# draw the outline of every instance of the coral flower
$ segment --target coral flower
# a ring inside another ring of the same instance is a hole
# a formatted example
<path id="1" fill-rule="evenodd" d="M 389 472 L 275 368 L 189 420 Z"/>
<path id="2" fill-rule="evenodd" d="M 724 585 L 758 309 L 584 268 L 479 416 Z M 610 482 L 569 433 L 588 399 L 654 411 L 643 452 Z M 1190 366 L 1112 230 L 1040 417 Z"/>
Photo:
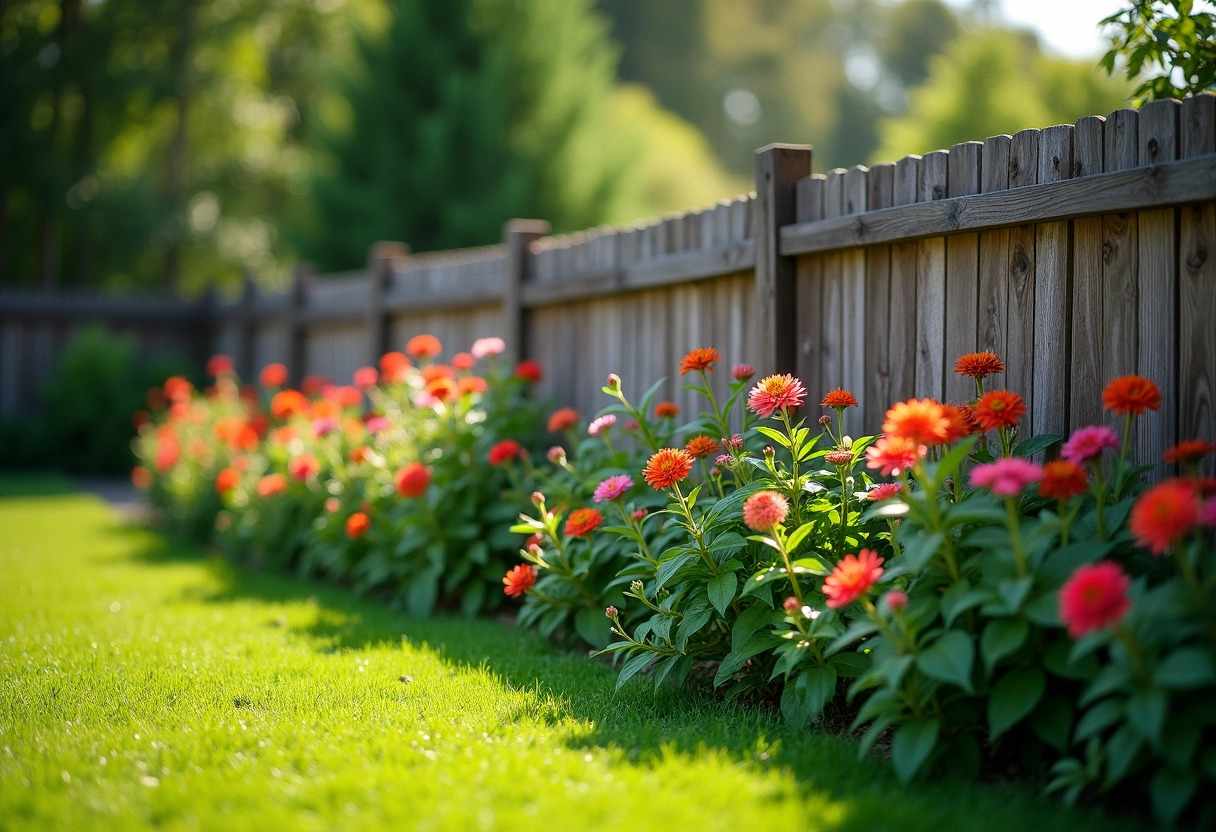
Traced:
<path id="1" fill-rule="evenodd" d="M 131 481 L 134 486 L 141 490 L 145 490 L 151 487 L 153 483 L 153 475 L 148 469 L 142 466 L 135 466 L 131 472 Z"/>
<path id="2" fill-rule="evenodd" d="M 478 359 L 498 355 L 505 351 L 505 343 L 502 338 L 496 337 L 486 337 L 475 340 L 471 348 L 471 354 Z"/>
<path id="3" fill-rule="evenodd" d="M 331 380 L 326 376 L 318 374 L 312 374 L 304 377 L 301 381 L 301 391 L 307 395 L 312 396 L 323 393 L 327 387 L 332 384 Z"/>
<path id="4" fill-rule="evenodd" d="M 820 406 L 824 408 L 842 408 L 858 406 L 858 402 L 854 395 L 848 391 L 838 387 L 826 394 L 820 402 Z"/>
<path id="5" fill-rule="evenodd" d="M 285 419 L 297 414 L 302 413 L 308 408 L 308 400 L 300 391 L 288 389 L 275 394 L 270 403 L 270 414 L 276 419 Z"/>
<path id="6" fill-rule="evenodd" d="M 319 469 L 319 463 L 316 457 L 310 453 L 304 453 L 292 458 L 288 464 L 288 470 L 293 479 L 299 481 L 303 481 L 316 474 Z"/>
<path id="7" fill-rule="evenodd" d="M 616 475 L 607 478 L 599 483 L 594 490 L 593 498 L 596 503 L 620 499 L 635 483 L 629 475 Z"/>
<path id="8" fill-rule="evenodd" d="M 535 583 L 537 575 L 536 568 L 530 564 L 520 564 L 507 572 L 503 579 L 504 589 L 505 594 L 512 597 L 520 596 Z"/>
<path id="9" fill-rule="evenodd" d="M 643 478 L 655 491 L 669 488 L 688 477 L 692 469 L 694 461 L 692 456 L 682 449 L 672 448 L 664 448 L 652 455 L 649 459 L 643 471 Z"/>
<path id="10" fill-rule="evenodd" d="M 1193 483 L 1182 479 L 1171 479 L 1158 484 L 1140 496 L 1132 509 L 1129 520 L 1129 527 L 1137 543 L 1147 548 L 1155 555 L 1162 555 L 1171 543 L 1185 535 L 1200 521 L 1200 506 L 1197 492 Z"/>
<path id="11" fill-rule="evenodd" d="M 975 418 L 984 431 L 1003 428 L 1008 429 L 1015 427 L 1019 418 L 1028 411 L 1020 394 L 1005 390 L 995 390 L 985 394 L 975 405 Z"/>
<path id="12" fill-rule="evenodd" d="M 887 438 L 896 438 L 908 440 L 917 445 L 934 446 L 946 442 L 950 435 L 950 419 L 943 405 L 930 398 L 923 399 L 910 399 L 893 405 L 886 413 L 882 429 Z"/>
<path id="13" fill-rule="evenodd" d="M 1161 399 L 1160 391 L 1155 383 L 1149 379 L 1134 374 L 1116 378 L 1107 385 L 1102 394 L 1104 408 L 1121 415 L 1126 414 L 1141 415 L 1147 410 L 1156 410 L 1160 407 Z"/>
<path id="14" fill-rule="evenodd" d="M 901 491 L 901 485 L 898 483 L 881 483 L 876 485 L 865 494 L 868 501 L 875 502 L 893 498 L 899 495 Z"/>
<path id="15" fill-rule="evenodd" d="M 212 377 L 216 377 L 229 374 L 233 372 L 233 363 L 231 358 L 226 355 L 218 354 L 212 356 L 207 362 L 205 366 L 205 372 Z"/>
<path id="16" fill-rule="evenodd" d="M 379 361 L 380 373 L 386 383 L 399 383 L 405 380 L 411 365 L 409 358 L 401 352 L 392 351 L 384 354 Z"/>
<path id="17" fill-rule="evenodd" d="M 539 382 L 543 376 L 543 370 L 540 364 L 533 360 L 525 360 L 518 362 L 514 370 L 514 376 L 527 382 L 532 383 Z"/>
<path id="18" fill-rule="evenodd" d="M 747 381 L 755 375 L 755 370 L 751 365 L 744 363 L 733 365 L 732 372 L 732 377 L 738 381 Z"/>
<path id="19" fill-rule="evenodd" d="M 805 399 L 806 391 L 801 381 L 789 374 L 769 376 L 761 380 L 750 392 L 748 398 L 748 405 L 751 410 L 762 418 L 768 418 L 779 410 L 789 410 L 801 406 Z"/>
<path id="20" fill-rule="evenodd" d="M 370 525 L 370 520 L 367 514 L 363 512 L 355 512 L 348 517 L 345 524 L 345 531 L 348 538 L 354 540 L 362 536 L 368 529 Z"/>
<path id="21" fill-rule="evenodd" d="M 1058 597 L 1060 617 L 1067 627 L 1069 635 L 1075 639 L 1093 631 L 1100 630 L 1117 623 L 1124 617 L 1131 607 L 1129 595 L 1130 579 L 1116 563 L 1109 561 L 1100 561 L 1096 563 L 1079 567 L 1060 589 Z"/>
<path id="22" fill-rule="evenodd" d="M 913 439 L 892 435 L 882 437 L 873 443 L 866 451 L 867 467 L 880 470 L 882 476 L 897 476 L 899 472 L 911 469 L 927 452 L 927 447 Z"/>
<path id="23" fill-rule="evenodd" d="M 581 508 L 573 511 L 567 519 L 563 531 L 566 536 L 577 538 L 585 536 L 601 525 L 603 518 L 601 512 L 593 508 Z"/>
<path id="24" fill-rule="evenodd" d="M 712 365 L 723 358 L 715 348 L 696 348 L 687 353 L 680 362 L 680 374 L 684 375 L 690 372 L 712 370 Z"/>
<path id="25" fill-rule="evenodd" d="M 288 375 L 288 371 L 285 365 L 281 363 L 273 363 L 264 367 L 260 374 L 260 384 L 264 387 L 280 387 L 287 382 Z"/>
<path id="26" fill-rule="evenodd" d="M 522 449 L 519 443 L 512 439 L 505 439 L 493 445 L 488 454 L 488 459 L 490 464 L 497 467 L 503 465 L 521 455 Z"/>
<path id="27" fill-rule="evenodd" d="M 416 498 L 422 496 L 428 488 L 431 481 L 431 473 L 429 468 L 419 461 L 409 463 L 397 472 L 394 477 L 394 483 L 398 494 L 403 497 L 410 498 Z"/>
<path id="28" fill-rule="evenodd" d="M 980 425 L 974 420 L 973 412 L 967 407 L 950 404 L 943 404 L 942 406 L 948 421 L 947 437 L 945 441 L 947 444 L 952 443 L 980 431 Z"/>
<path id="29" fill-rule="evenodd" d="M 285 491 L 288 485 L 286 478 L 282 474 L 274 473 L 262 477 L 257 484 L 257 492 L 260 497 L 266 498 L 277 495 Z"/>
<path id="30" fill-rule="evenodd" d="M 995 495 L 1003 497 L 1015 497 L 1028 485 L 1041 479 L 1043 475 L 1042 467 L 1030 461 L 1016 457 L 1011 457 L 976 466 L 970 473 L 970 484 L 974 487 L 989 488 Z"/>
<path id="31" fill-rule="evenodd" d="M 465 352 L 461 352 L 454 355 L 451 360 L 451 365 L 458 370 L 468 370 L 473 368 L 476 363 L 476 359 L 471 353 Z"/>
<path id="32" fill-rule="evenodd" d="M 674 402 L 668 401 L 662 401 L 655 406 L 654 413 L 655 418 L 661 419 L 666 418 L 673 418 L 679 415 L 680 411 L 679 407 Z"/>
<path id="33" fill-rule="evenodd" d="M 549 416 L 547 427 L 550 432 L 557 433 L 568 429 L 577 424 L 580 418 L 579 412 L 575 408 L 566 407 L 555 411 Z"/>
<path id="34" fill-rule="evenodd" d="M 856 555 L 847 555 L 837 565 L 831 574 L 825 579 L 822 591 L 827 598 L 827 607 L 839 610 L 864 595 L 881 577 L 884 571 L 880 565 L 885 561 L 872 550 L 863 549 Z"/>
<path id="35" fill-rule="evenodd" d="M 996 353 L 989 351 L 981 351 L 964 355 L 957 359 L 954 366 L 954 373 L 981 379 L 993 374 L 1004 372 L 1005 367 L 1001 359 Z"/>
<path id="36" fill-rule="evenodd" d="M 456 374 L 451 366 L 444 364 L 432 364 L 420 369 L 419 373 L 423 381 L 427 383 L 439 378 L 454 378 Z"/>
<path id="37" fill-rule="evenodd" d="M 326 400 L 330 401 L 342 408 L 350 408 L 359 406 L 362 402 L 362 395 L 358 387 L 345 385 L 327 388 L 324 393 Z"/>
<path id="38" fill-rule="evenodd" d="M 1039 484 L 1039 493 L 1044 497 L 1066 501 L 1085 492 L 1089 486 L 1088 471 L 1076 463 L 1065 460 L 1054 460 L 1046 463 L 1043 467 L 1043 474 Z"/>
<path id="39" fill-rule="evenodd" d="M 436 336 L 429 334 L 421 334 L 413 337 L 407 342 L 406 351 L 408 354 L 418 358 L 427 358 L 439 355 L 442 351 L 442 346 L 440 341 Z"/>
<path id="40" fill-rule="evenodd" d="M 719 450 L 719 445 L 715 440 L 707 436 L 701 435 L 689 440 L 685 447 L 686 451 L 695 458 L 701 458 L 709 455 Z"/>
<path id="41" fill-rule="evenodd" d="M 366 389 L 376 385 L 379 379 L 379 375 L 376 369 L 372 367 L 362 367 L 355 371 L 352 378 L 352 382 L 355 387 L 361 389 Z"/>
<path id="42" fill-rule="evenodd" d="M 1118 448 L 1119 442 L 1117 434 L 1110 428 L 1103 426 L 1090 426 L 1077 429 L 1063 445 L 1060 452 L 1061 459 L 1080 464 L 1100 455 L 1104 450 Z"/>
<path id="43" fill-rule="evenodd" d="M 1196 462 L 1208 454 L 1216 452 L 1216 443 L 1200 439 L 1182 441 L 1163 452 L 1163 461 L 1170 463 L 1189 463 Z"/>
<path id="44" fill-rule="evenodd" d="M 744 523 L 752 530 L 761 532 L 768 531 L 785 520 L 789 511 L 789 504 L 785 497 L 778 492 L 766 490 L 755 493 L 748 497 L 743 506 L 742 513 Z"/>
<path id="45" fill-rule="evenodd" d="M 231 467 L 222 469 L 216 474 L 215 483 L 215 490 L 217 494 L 224 495 L 238 486 L 241 478 L 240 472 Z"/>
<path id="46" fill-rule="evenodd" d="M 175 376 L 169 378 L 164 382 L 163 387 L 164 395 L 169 399 L 176 402 L 189 398 L 193 391 L 193 386 L 188 380 Z"/>
<path id="47" fill-rule="evenodd" d="M 482 376 L 466 376 L 459 379 L 457 383 L 457 393 L 462 396 L 470 394 L 486 392 L 489 388 L 488 382 Z"/>
<path id="48" fill-rule="evenodd" d="M 434 401 L 443 402 L 449 401 L 455 398 L 459 392 L 457 384 L 452 379 L 444 377 L 440 377 L 434 379 L 427 383 L 424 389 L 425 394 L 431 396 Z"/>
<path id="49" fill-rule="evenodd" d="M 593 419 L 588 427 L 587 431 L 590 436 L 597 437 L 603 433 L 610 430 L 617 422 L 616 416 L 612 414 L 606 414 Z"/>
<path id="50" fill-rule="evenodd" d="M 836 449 L 826 454 L 824 458 L 828 463 L 838 466 L 850 465 L 853 461 L 853 455 L 852 451 L 844 449 Z"/>

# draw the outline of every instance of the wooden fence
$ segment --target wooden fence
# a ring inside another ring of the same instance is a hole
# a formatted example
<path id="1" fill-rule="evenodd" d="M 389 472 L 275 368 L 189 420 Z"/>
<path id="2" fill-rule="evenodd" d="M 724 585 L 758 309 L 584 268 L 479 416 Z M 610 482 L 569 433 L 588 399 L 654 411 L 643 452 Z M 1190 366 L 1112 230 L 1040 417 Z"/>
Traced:
<path id="1" fill-rule="evenodd" d="M 974 394 L 972 383 L 951 373 L 953 358 L 976 349 L 995 349 L 1008 364 L 1002 384 L 1027 398 L 1032 430 L 1058 432 L 1104 420 L 1099 394 L 1107 379 L 1126 373 L 1147 374 L 1163 387 L 1163 407 L 1141 422 L 1137 447 L 1146 460 L 1178 438 L 1216 435 L 1216 96 L 1206 95 L 960 145 L 891 163 L 812 175 L 810 147 L 774 144 L 756 153 L 756 192 L 709 208 L 631 226 L 550 237 L 543 221 L 511 221 L 499 246 L 415 256 L 401 243 L 376 243 L 365 271 L 321 279 L 300 267 L 289 293 L 263 294 L 250 282 L 238 302 L 101 302 L 0 293 L 0 415 L 27 407 L 35 376 L 45 373 L 55 349 L 81 321 L 96 319 L 140 331 L 151 349 L 170 345 L 190 354 L 229 353 L 246 377 L 270 361 L 283 361 L 296 371 L 342 378 L 417 332 L 437 334 L 451 355 L 482 335 L 501 334 L 513 352 L 540 361 L 546 372 L 537 392 L 591 414 L 608 402 L 599 389 L 609 372 L 618 372 L 631 396 L 666 375 L 666 396 L 687 407 L 693 404 L 675 372 L 680 356 L 693 347 L 715 345 L 726 357 L 714 380 L 724 390 L 732 362 L 749 362 L 761 372 L 795 371 L 814 395 L 844 385 L 862 401 L 846 423 L 853 433 L 876 431 L 888 404 L 917 394 L 961 402 Z"/>

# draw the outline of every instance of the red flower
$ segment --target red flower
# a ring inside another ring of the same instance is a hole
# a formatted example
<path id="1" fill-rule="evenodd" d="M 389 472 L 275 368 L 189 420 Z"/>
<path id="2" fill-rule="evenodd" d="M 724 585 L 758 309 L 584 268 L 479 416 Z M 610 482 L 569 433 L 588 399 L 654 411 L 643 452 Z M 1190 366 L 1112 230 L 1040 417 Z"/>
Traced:
<path id="1" fill-rule="evenodd" d="M 779 410 L 789 410 L 801 406 L 805 399 L 806 391 L 801 381 L 789 374 L 769 376 L 761 380 L 749 393 L 748 402 L 749 408 L 762 418 L 768 418 Z"/>
<path id="2" fill-rule="evenodd" d="M 884 571 L 880 565 L 885 561 L 872 550 L 863 549 L 856 555 L 847 555 L 837 565 L 831 574 L 825 579 L 823 590 L 829 608 L 839 609 L 861 597 L 880 579 Z"/>
<path id="3" fill-rule="evenodd" d="M 451 360 L 452 366 L 459 370 L 468 370 L 474 367 L 476 363 L 476 358 L 471 354 L 467 352 L 461 352 L 454 355 Z"/>
<path id="4" fill-rule="evenodd" d="M 643 477 L 650 486 L 657 491 L 669 488 L 688 477 L 692 469 L 694 461 L 692 456 L 686 450 L 673 448 L 663 448 L 650 457 L 643 471 Z"/>
<path id="5" fill-rule="evenodd" d="M 1184 463 L 1195 462 L 1208 454 L 1216 452 L 1216 443 L 1200 439 L 1182 441 L 1163 452 L 1163 461 L 1170 463 L 1180 462 Z"/>
<path id="6" fill-rule="evenodd" d="M 680 363 L 680 375 L 695 371 L 705 371 L 712 370 L 712 365 L 723 358 L 715 348 L 697 348 L 692 350 L 684 356 Z"/>
<path id="7" fill-rule="evenodd" d="M 435 336 L 428 334 L 421 334 L 410 339 L 406 347 L 406 352 L 415 357 L 420 358 L 433 357 L 439 355 L 442 351 L 441 341 Z"/>
<path id="8" fill-rule="evenodd" d="M 344 385 L 327 388 L 324 393 L 326 399 L 343 408 L 350 408 L 359 406 L 362 402 L 362 394 L 357 387 Z"/>
<path id="9" fill-rule="evenodd" d="M 692 439 L 686 444 L 685 449 L 689 454 L 695 458 L 699 458 L 707 456 L 717 451 L 719 447 L 718 443 L 713 439 L 707 436 L 697 436 Z"/>
<path id="10" fill-rule="evenodd" d="M 842 408 L 858 406 L 858 402 L 854 395 L 848 391 L 838 387 L 826 394 L 820 402 L 820 406 L 824 408 Z"/>
<path id="11" fill-rule="evenodd" d="M 319 464 L 317 459 L 312 453 L 304 453 L 290 459 L 288 466 L 289 472 L 293 479 L 299 481 L 303 481 L 316 474 L 319 469 Z"/>
<path id="12" fill-rule="evenodd" d="M 1153 381 L 1137 375 L 1127 375 L 1112 380 L 1103 391 L 1103 405 L 1105 409 L 1113 411 L 1118 414 L 1132 414 L 1139 415 L 1148 410 L 1156 410 L 1160 407 L 1161 397 L 1159 389 Z"/>
<path id="13" fill-rule="evenodd" d="M 527 382 L 532 383 L 538 382 L 543 376 L 543 370 L 541 366 L 538 362 L 531 360 L 522 360 L 516 366 L 514 372 L 514 376 Z"/>
<path id="14" fill-rule="evenodd" d="M 536 568 L 529 564 L 520 564 L 507 572 L 503 579 L 504 589 L 505 594 L 512 597 L 520 596 L 535 583 L 537 575 Z"/>
<path id="15" fill-rule="evenodd" d="M 975 417 L 984 431 L 1002 428 L 1014 428 L 1019 418 L 1027 412 L 1024 400 L 1016 393 L 1005 390 L 996 390 L 985 394 L 976 404 Z"/>
<path id="16" fill-rule="evenodd" d="M 142 466 L 135 466 L 131 472 L 131 480 L 133 485 L 138 489 L 145 490 L 151 487 L 153 483 L 153 475 L 148 469 Z"/>
<path id="17" fill-rule="evenodd" d="M 1043 467 L 1043 474 L 1039 484 L 1039 493 L 1045 497 L 1066 501 L 1085 492 L 1089 487 L 1088 473 L 1086 469 L 1069 460 L 1054 460 L 1046 463 Z"/>
<path id="18" fill-rule="evenodd" d="M 547 427 L 550 432 L 556 433 L 569 429 L 578 423 L 580 419 L 580 415 L 578 411 L 573 408 L 566 407 L 555 411 L 549 416 Z"/>
<path id="19" fill-rule="evenodd" d="M 670 401 L 662 401 L 655 406 L 654 413 L 655 418 L 661 419 L 666 418 L 673 418 L 679 415 L 680 411 L 679 407 L 674 403 Z"/>
<path id="20" fill-rule="evenodd" d="M 217 473 L 214 484 L 216 493 L 222 495 L 227 493 L 235 488 L 239 485 L 241 477 L 240 472 L 230 467 L 222 469 Z"/>
<path id="21" fill-rule="evenodd" d="M 205 370 L 208 376 L 215 377 L 232 373 L 233 369 L 233 363 L 230 357 L 222 354 L 213 355 L 206 363 Z"/>
<path id="22" fill-rule="evenodd" d="M 957 359 L 954 366 L 954 373 L 982 379 L 992 374 L 1004 372 L 1005 367 L 1001 359 L 996 353 L 989 351 L 981 351 L 964 355 Z"/>
<path id="23" fill-rule="evenodd" d="M 1058 595 L 1061 620 L 1065 623 L 1072 638 L 1076 639 L 1092 631 L 1103 629 L 1117 623 L 1126 615 L 1131 605 L 1129 596 L 1130 580 L 1118 565 L 1110 561 L 1100 561 L 1096 563 L 1079 567 L 1061 588 Z"/>
<path id="24" fill-rule="evenodd" d="M 394 351 L 383 354 L 379 361 L 380 372 L 385 383 L 398 383 L 404 381 L 411 364 L 410 360 L 402 353 Z"/>
<path id="25" fill-rule="evenodd" d="M 408 464 L 397 472 L 394 477 L 394 481 L 397 492 L 400 496 L 410 498 L 420 497 L 427 489 L 431 481 L 431 470 L 420 462 L 415 461 Z"/>
<path id="26" fill-rule="evenodd" d="M 303 393 L 309 396 L 313 396 L 323 393 L 326 387 L 332 384 L 331 380 L 326 376 L 318 374 L 312 374 L 304 377 L 301 382 L 301 389 Z"/>
<path id="27" fill-rule="evenodd" d="M 163 389 L 165 396 L 172 401 L 176 402 L 188 399 L 193 391 L 193 386 L 188 380 L 175 376 L 169 378 L 164 382 Z"/>
<path id="28" fill-rule="evenodd" d="M 354 372 L 352 382 L 355 387 L 362 389 L 366 389 L 378 384 L 379 375 L 376 369 L 372 367 L 362 367 Z"/>
<path id="29" fill-rule="evenodd" d="M 943 404 L 942 406 L 948 422 L 947 435 L 945 443 L 952 443 L 980 431 L 979 423 L 974 420 L 973 411 L 969 406 L 959 406 L 951 404 Z"/>
<path id="30" fill-rule="evenodd" d="M 601 525 L 603 518 L 601 512 L 593 508 L 581 508 L 573 511 L 568 517 L 563 530 L 564 534 L 570 537 L 583 537 Z"/>
<path id="31" fill-rule="evenodd" d="M 260 382 L 263 387 L 280 387 L 287 382 L 288 375 L 288 371 L 285 365 L 280 363 L 273 363 L 264 367 L 260 375 Z"/>
<path id="32" fill-rule="evenodd" d="M 887 438 L 907 440 L 917 445 L 934 446 L 946 442 L 950 435 L 950 419 L 944 406 L 932 399 L 913 399 L 893 405 L 886 413 L 882 429 Z"/>
<path id="33" fill-rule="evenodd" d="M 883 476 L 897 476 L 899 472 L 911 469 L 927 451 L 927 447 L 911 439 L 900 436 L 883 436 L 866 449 L 867 468 L 879 469 Z"/>
<path id="34" fill-rule="evenodd" d="M 774 491 L 760 491 L 748 497 L 743 506 L 742 512 L 744 523 L 754 531 L 768 531 L 785 520 L 788 514 L 789 506 L 788 502 L 783 495 Z"/>
<path id="35" fill-rule="evenodd" d="M 348 517 L 345 524 L 345 529 L 347 537 L 352 540 L 357 539 L 363 535 L 368 529 L 370 525 L 370 520 L 367 514 L 360 512 L 355 512 Z"/>
<path id="36" fill-rule="evenodd" d="M 518 442 L 512 439 L 504 439 L 493 446 L 490 450 L 488 456 L 489 463 L 493 466 L 500 466 L 520 456 L 522 449 Z"/>
<path id="37" fill-rule="evenodd" d="M 308 400 L 301 392 L 291 389 L 287 389 L 275 394 L 270 403 L 270 411 L 273 418 L 282 420 L 303 412 L 308 409 Z"/>
<path id="38" fill-rule="evenodd" d="M 277 495 L 285 491 L 288 486 L 287 479 L 281 474 L 275 473 L 264 476 L 260 479 L 257 485 L 257 491 L 260 497 L 266 498 Z"/>
<path id="39" fill-rule="evenodd" d="M 1181 479 L 1171 479 L 1158 484 L 1140 496 L 1130 512 L 1129 527 L 1137 543 L 1147 548 L 1155 555 L 1162 555 L 1172 542 L 1185 535 L 1199 522 L 1200 510 L 1198 495 L 1193 482 Z"/>

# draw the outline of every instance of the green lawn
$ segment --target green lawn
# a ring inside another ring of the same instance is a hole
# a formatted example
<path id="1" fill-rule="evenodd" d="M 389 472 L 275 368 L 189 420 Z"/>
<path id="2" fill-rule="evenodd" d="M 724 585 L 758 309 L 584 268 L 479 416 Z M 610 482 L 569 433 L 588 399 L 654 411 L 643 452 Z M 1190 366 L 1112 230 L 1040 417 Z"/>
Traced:
<path id="1" fill-rule="evenodd" d="M 768 714 L 668 691 L 656 695 L 639 680 L 613 696 L 614 672 L 602 664 L 554 650 L 531 634 L 489 620 L 415 620 L 316 583 L 240 570 L 116 521 L 102 504 L 50 480 L 9 480 L 0 487 L 0 830 L 146 827 L 276 830 L 385 827 L 417 829 L 806 830 L 1064 830 L 1121 828 L 1095 812 L 1069 811 L 1023 787 L 940 781 L 901 788 L 878 757 L 859 763 L 851 741 L 787 728 Z"/>

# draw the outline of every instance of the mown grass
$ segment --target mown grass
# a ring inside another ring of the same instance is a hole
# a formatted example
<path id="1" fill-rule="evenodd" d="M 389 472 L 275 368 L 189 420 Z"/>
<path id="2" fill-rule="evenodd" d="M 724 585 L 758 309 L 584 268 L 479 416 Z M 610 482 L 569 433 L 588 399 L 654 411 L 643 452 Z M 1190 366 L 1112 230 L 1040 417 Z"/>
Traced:
<path id="1" fill-rule="evenodd" d="M 51 481 L 0 481 L 0 829 L 176 828 L 289 830 L 312 828 L 714 830 L 1065 830 L 1121 828 L 1121 824 L 1093 811 L 1069 811 L 1027 786 L 946 781 L 899 786 L 882 759 L 857 760 L 855 745 L 846 739 L 790 729 L 766 713 L 701 696 L 652 691 L 638 680 L 614 696 L 614 672 L 600 663 L 557 651 L 532 635 L 491 620 L 414 619 L 317 583 L 239 570 L 141 529 L 121 526 L 100 503 Z"/>

